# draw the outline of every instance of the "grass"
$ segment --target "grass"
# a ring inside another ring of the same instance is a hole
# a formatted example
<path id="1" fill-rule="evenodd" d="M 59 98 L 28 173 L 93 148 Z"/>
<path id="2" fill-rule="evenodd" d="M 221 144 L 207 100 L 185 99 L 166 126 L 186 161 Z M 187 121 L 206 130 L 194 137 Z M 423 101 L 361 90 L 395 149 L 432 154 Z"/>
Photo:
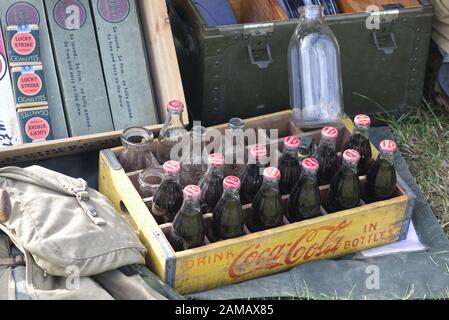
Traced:
<path id="1" fill-rule="evenodd" d="M 438 219 L 444 230 L 449 236 L 449 113 L 437 106 L 431 105 L 425 100 L 422 105 L 417 111 L 404 115 L 399 118 L 382 118 L 388 124 L 399 146 L 400 150 L 417 182 Z"/>

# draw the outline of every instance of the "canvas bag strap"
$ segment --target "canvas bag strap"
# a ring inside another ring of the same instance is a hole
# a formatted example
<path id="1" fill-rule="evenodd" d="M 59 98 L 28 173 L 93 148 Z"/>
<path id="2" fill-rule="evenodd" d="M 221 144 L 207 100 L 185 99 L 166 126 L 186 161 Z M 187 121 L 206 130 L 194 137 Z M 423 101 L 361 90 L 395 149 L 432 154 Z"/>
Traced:
<path id="1" fill-rule="evenodd" d="M 38 166 L 32 166 L 27 169 L 16 167 L 6 167 L 0 169 L 0 177 L 7 178 L 33 184 L 48 189 L 70 196 L 74 196 L 85 213 L 92 222 L 97 225 L 103 225 L 106 223 L 104 219 L 100 218 L 95 208 L 89 201 L 88 186 L 86 181 L 82 179 L 75 179 Z"/>

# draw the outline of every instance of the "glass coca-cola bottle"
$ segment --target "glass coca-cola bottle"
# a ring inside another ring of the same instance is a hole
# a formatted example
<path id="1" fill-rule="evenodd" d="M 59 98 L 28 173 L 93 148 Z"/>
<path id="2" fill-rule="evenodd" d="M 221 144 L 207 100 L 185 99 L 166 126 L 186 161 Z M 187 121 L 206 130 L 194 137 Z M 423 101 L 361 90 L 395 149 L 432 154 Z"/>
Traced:
<path id="1" fill-rule="evenodd" d="M 202 191 L 201 201 L 202 205 L 202 213 L 212 212 L 222 195 L 223 191 L 223 181 L 224 155 L 217 153 L 215 153 L 210 155 L 208 160 L 209 166 L 204 176 L 200 179 L 199 186 Z"/>
<path id="2" fill-rule="evenodd" d="M 153 155 L 152 151 L 154 140 L 153 133 L 145 128 L 141 127 L 130 127 L 123 131 L 121 138 L 122 145 L 124 146 L 124 150 L 118 157 L 121 164 L 125 172 L 130 172 L 147 169 L 148 168 L 154 168 L 159 165 Z"/>
<path id="3" fill-rule="evenodd" d="M 188 135 L 188 131 L 185 128 L 183 123 L 182 116 L 184 109 L 184 105 L 181 101 L 173 100 L 168 103 L 167 108 L 167 112 L 168 114 L 167 119 L 162 128 L 159 135 L 157 149 L 157 158 L 160 163 L 164 163 L 172 158 L 170 158 L 171 149 L 185 137 Z"/>
<path id="4" fill-rule="evenodd" d="M 299 152 L 300 140 L 295 136 L 289 136 L 284 139 L 284 148 L 283 153 L 280 158 L 278 164 L 281 175 L 279 185 L 282 196 L 290 193 L 292 189 L 299 179 L 301 173 L 301 169 L 299 161 Z"/>
<path id="5" fill-rule="evenodd" d="M 343 150 L 352 149 L 357 151 L 360 155 L 360 159 L 358 169 L 360 175 L 364 175 L 368 168 L 369 163 L 372 157 L 372 153 L 371 146 L 368 135 L 369 128 L 371 124 L 371 120 L 369 116 L 363 115 L 357 115 L 354 119 L 354 123 L 355 127 L 350 137 L 344 146 Z"/>
<path id="6" fill-rule="evenodd" d="M 319 163 L 318 180 L 320 185 L 330 184 L 331 180 L 336 173 L 337 169 L 337 163 L 338 159 L 336 149 L 336 143 L 338 136 L 338 130 L 333 127 L 326 127 L 322 129 L 322 130 L 320 143 L 313 156 Z"/>
<path id="7" fill-rule="evenodd" d="M 397 146 L 395 142 L 390 140 L 385 140 L 380 143 L 380 153 L 377 159 L 368 171 L 366 189 L 366 202 L 374 202 L 388 199 L 392 197 L 396 188 L 397 180 L 396 172 L 394 164 L 394 154 L 397 149 Z"/>
<path id="8" fill-rule="evenodd" d="M 251 148 L 249 162 L 243 168 L 240 174 L 241 185 L 240 194 L 241 200 L 243 204 L 251 203 L 261 186 L 263 181 L 263 171 L 266 166 L 267 151 L 266 147 L 255 145 Z"/>
<path id="9" fill-rule="evenodd" d="M 330 213 L 350 209 L 359 206 L 361 194 L 360 183 L 357 166 L 360 159 L 360 155 L 356 150 L 348 149 L 343 152 L 343 160 L 342 167 L 333 179 L 331 183 L 326 209 Z"/>
<path id="10" fill-rule="evenodd" d="M 207 153 L 207 150 L 205 149 L 206 141 L 207 129 L 202 126 L 194 125 L 190 134 L 189 149 L 186 155 L 183 155 L 181 162 L 182 171 L 181 174 L 181 185 L 184 187 L 188 185 L 197 185 L 199 181 L 205 173 L 207 166 L 203 158 Z"/>
<path id="11" fill-rule="evenodd" d="M 183 200 L 182 188 L 179 181 L 180 165 L 177 161 L 171 160 L 164 163 L 163 168 L 165 174 L 163 179 L 153 198 L 153 204 L 152 202 L 151 212 L 155 217 L 158 223 L 167 223 L 173 221 L 174 217 L 181 207 Z"/>
<path id="12" fill-rule="evenodd" d="M 223 184 L 224 191 L 222 196 L 216 206 L 213 212 L 212 219 L 211 231 L 209 236 L 211 241 L 214 242 L 227 239 L 239 237 L 245 234 L 244 227 L 244 219 L 239 195 L 240 179 L 235 176 L 229 176 L 224 179 Z"/>
<path id="13" fill-rule="evenodd" d="M 279 181 L 281 177 L 281 173 L 277 168 L 269 167 L 264 170 L 263 175 L 264 179 L 262 187 L 256 195 L 253 201 L 252 206 L 253 211 L 251 227 L 251 231 L 255 231 L 255 232 L 272 228 L 279 226 L 283 223 L 283 205 L 281 195 L 279 188 Z"/>
<path id="14" fill-rule="evenodd" d="M 225 133 L 224 146 L 224 152 L 226 160 L 226 165 L 224 171 L 224 176 L 235 175 L 239 175 L 242 169 L 245 164 L 245 139 L 244 134 L 245 124 L 243 120 L 239 118 L 231 118 L 228 124 L 228 127 Z"/>
<path id="15" fill-rule="evenodd" d="M 175 250 L 178 251 L 186 250 L 198 247 L 203 245 L 205 236 L 200 205 L 201 189 L 195 185 L 189 185 L 183 189 L 184 201 L 179 211 L 176 215 L 173 222 L 173 231 L 171 239 L 172 244 Z"/>
<path id="16" fill-rule="evenodd" d="M 321 202 L 321 198 L 317 178 L 317 173 L 319 169 L 319 164 L 317 160 L 313 158 L 307 158 L 302 163 L 302 171 L 300 179 L 294 187 L 290 195 L 287 208 L 287 218 L 291 223 L 304 220 L 314 218 L 322 215 L 320 208 Z"/>

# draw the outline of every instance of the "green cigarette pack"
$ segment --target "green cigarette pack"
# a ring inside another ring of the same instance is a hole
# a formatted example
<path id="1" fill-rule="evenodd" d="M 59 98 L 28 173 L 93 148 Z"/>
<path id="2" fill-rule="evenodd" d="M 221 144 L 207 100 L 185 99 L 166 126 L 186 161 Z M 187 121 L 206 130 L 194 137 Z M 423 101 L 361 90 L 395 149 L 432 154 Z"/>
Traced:
<path id="1" fill-rule="evenodd" d="M 68 127 L 71 136 L 77 136 L 105 132 L 114 130 L 100 58 L 90 6 L 88 0 L 45 0 L 44 2 L 47 14 L 56 63 L 63 95 L 64 104 Z"/>
<path id="2" fill-rule="evenodd" d="M 104 73 L 114 126 L 117 131 L 132 126 L 145 126 L 158 123 L 154 100 L 149 67 L 147 61 L 143 34 L 139 18 L 138 8 L 135 0 L 90 0 L 93 12 Z"/>
<path id="3" fill-rule="evenodd" d="M 38 25 L 12 25 L 7 27 L 8 43 L 8 48 L 9 62 L 11 67 L 24 65 L 41 64 L 40 51 L 39 32 Z"/>
<path id="4" fill-rule="evenodd" d="M 17 112 L 20 125 L 22 133 L 23 141 L 25 143 L 42 142 L 46 141 L 53 140 L 53 136 L 51 126 L 50 114 L 47 106 L 41 106 L 43 107 L 35 108 L 19 109 Z"/>
<path id="5" fill-rule="evenodd" d="M 35 107 L 38 106 L 47 105 L 47 97 L 43 66 L 39 65 L 29 66 L 15 67 L 11 69 L 14 95 L 17 108 Z"/>
<path id="6" fill-rule="evenodd" d="M 55 66 L 52 47 L 48 31 L 46 14 L 42 0 L 0 0 L 0 19 L 3 25 L 6 39 L 7 26 L 14 25 L 38 25 L 40 48 L 40 58 L 45 71 L 45 81 L 47 85 L 47 97 L 50 115 L 54 123 L 52 128 L 55 139 L 68 138 L 68 133 L 65 118 L 60 89 Z"/>

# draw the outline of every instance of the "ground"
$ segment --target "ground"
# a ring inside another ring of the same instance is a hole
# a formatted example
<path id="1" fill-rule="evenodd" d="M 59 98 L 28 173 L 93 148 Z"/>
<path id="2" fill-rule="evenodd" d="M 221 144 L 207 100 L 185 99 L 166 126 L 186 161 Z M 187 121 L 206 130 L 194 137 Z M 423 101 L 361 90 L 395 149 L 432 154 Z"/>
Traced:
<path id="1" fill-rule="evenodd" d="M 399 146 L 401 152 L 410 168 L 411 173 L 415 176 L 418 184 L 425 195 L 429 203 L 443 228 L 449 237 L 449 113 L 425 100 L 418 111 L 403 116 L 398 119 L 388 118 L 384 119 L 388 124 Z"/>

